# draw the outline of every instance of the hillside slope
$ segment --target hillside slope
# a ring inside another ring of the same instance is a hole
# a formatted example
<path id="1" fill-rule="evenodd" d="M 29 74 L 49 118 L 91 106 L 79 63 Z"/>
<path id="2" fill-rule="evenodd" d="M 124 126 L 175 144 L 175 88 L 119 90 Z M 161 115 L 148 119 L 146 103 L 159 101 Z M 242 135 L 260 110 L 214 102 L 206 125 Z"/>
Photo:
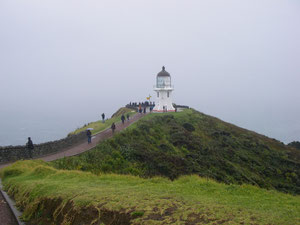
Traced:
<path id="1" fill-rule="evenodd" d="M 97 176 L 87 172 L 76 171 L 56 170 L 43 161 L 20 161 L 0 171 L 0 176 L 3 180 L 4 186 L 10 195 L 14 197 L 19 208 L 24 211 L 23 218 L 30 224 L 41 224 L 45 225 L 56 224 L 64 225 L 101 224 L 120 224 L 124 225 L 135 224 L 155 225 L 162 224 L 240 224 L 278 224 L 293 225 L 300 224 L 300 196 L 293 196 L 275 191 L 269 191 L 248 185 L 227 185 L 193 175 L 181 177 L 174 181 L 163 178 L 144 179 L 127 175 L 114 175 L 110 174 Z"/>
<path id="2" fill-rule="evenodd" d="M 92 134 L 96 134 L 110 127 L 113 122 L 116 123 L 121 121 L 121 118 L 122 114 L 127 115 L 133 116 L 136 112 L 134 110 L 124 107 L 122 107 L 114 113 L 110 119 L 106 119 L 104 124 L 102 121 L 102 120 L 97 121 L 86 124 L 82 127 L 77 129 L 74 131 L 69 133 L 68 135 L 78 134 L 79 133 L 86 130 L 88 128 L 93 128 L 92 133 Z"/>
<path id="3" fill-rule="evenodd" d="M 67 169 L 80 169 L 84 171 L 90 171 L 94 173 L 107 172 L 138 175 L 144 177 L 150 177 L 159 175 L 174 179 L 181 175 L 196 174 L 202 177 L 208 177 L 229 184 L 241 184 L 246 183 L 269 189 L 276 189 L 280 191 L 296 194 L 300 194 L 300 152 L 278 141 L 222 121 L 218 119 L 190 109 L 179 113 L 153 114 L 148 115 L 132 126 L 109 140 L 103 142 L 95 149 L 78 156 L 55 161 L 54 165 L 58 168 Z"/>

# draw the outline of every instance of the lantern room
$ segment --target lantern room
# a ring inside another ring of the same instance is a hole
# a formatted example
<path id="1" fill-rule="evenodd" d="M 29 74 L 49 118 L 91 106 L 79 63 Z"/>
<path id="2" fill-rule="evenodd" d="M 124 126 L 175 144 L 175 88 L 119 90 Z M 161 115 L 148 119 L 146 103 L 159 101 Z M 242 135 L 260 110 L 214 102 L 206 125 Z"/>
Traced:
<path id="1" fill-rule="evenodd" d="M 166 71 L 164 65 L 162 68 L 162 71 L 157 74 L 157 78 L 156 87 L 159 88 L 170 88 L 171 86 L 171 78 L 170 74 Z"/>

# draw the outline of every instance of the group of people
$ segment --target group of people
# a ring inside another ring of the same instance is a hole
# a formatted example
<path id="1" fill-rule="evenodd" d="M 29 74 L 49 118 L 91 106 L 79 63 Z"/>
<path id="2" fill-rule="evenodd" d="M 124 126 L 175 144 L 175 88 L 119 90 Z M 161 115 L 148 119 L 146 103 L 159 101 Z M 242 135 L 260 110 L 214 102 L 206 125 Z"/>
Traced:
<path id="1" fill-rule="evenodd" d="M 147 107 L 143 107 L 143 109 L 141 105 L 139 105 L 138 110 L 139 113 L 144 113 L 145 115 L 147 111 Z M 152 113 L 153 108 L 151 105 L 149 108 L 150 113 L 151 111 Z"/>
<path id="2" fill-rule="evenodd" d="M 123 125 L 125 121 L 126 120 L 124 114 L 122 114 L 121 119 Z M 129 114 L 126 115 L 128 122 L 130 117 Z"/>
<path id="3" fill-rule="evenodd" d="M 137 107 L 141 105 L 142 107 L 147 106 L 155 106 L 155 102 L 147 101 L 143 102 L 138 102 L 140 103 L 134 102 L 132 103 L 131 101 L 128 105 L 128 106 L 132 106 Z"/>
<path id="4" fill-rule="evenodd" d="M 127 121 L 131 120 L 130 119 L 130 115 L 128 114 L 127 114 L 125 119 L 125 116 L 126 115 L 122 114 L 121 119 L 123 126 L 127 117 Z M 111 126 L 112 132 L 114 134 L 116 127 L 115 123 L 113 122 Z"/>
<path id="5" fill-rule="evenodd" d="M 89 129 L 88 129 L 86 130 L 86 134 L 88 138 L 88 144 L 92 143 L 91 142 L 92 136 L 91 130 Z M 126 118 L 124 114 L 122 114 L 121 118 L 122 124 L 124 124 L 127 117 L 127 121 L 131 120 L 130 119 L 130 115 L 128 114 L 127 113 Z M 116 129 L 116 124 L 113 122 L 111 126 L 112 133 L 114 134 L 114 133 Z M 101 116 L 102 118 L 102 122 L 105 123 L 105 115 L 103 112 Z"/>
<path id="6" fill-rule="evenodd" d="M 123 126 L 127 117 L 127 121 L 131 120 L 130 119 L 130 115 L 128 114 L 127 114 L 125 119 L 125 116 L 126 115 L 122 114 L 121 119 Z M 116 126 L 114 122 L 113 122 L 111 126 L 112 133 L 114 134 L 115 130 L 116 130 Z"/>

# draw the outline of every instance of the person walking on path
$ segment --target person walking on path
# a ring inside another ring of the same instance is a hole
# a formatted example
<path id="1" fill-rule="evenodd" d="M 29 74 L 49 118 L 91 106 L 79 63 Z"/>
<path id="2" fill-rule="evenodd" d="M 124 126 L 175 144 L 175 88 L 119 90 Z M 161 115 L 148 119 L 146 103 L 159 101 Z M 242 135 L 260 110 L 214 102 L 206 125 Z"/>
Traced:
<path id="1" fill-rule="evenodd" d="M 32 141 L 30 137 L 28 137 L 28 141 L 26 145 L 27 150 L 28 149 L 29 156 L 32 160 L 33 157 L 32 156 L 32 151 L 34 148 L 33 142 Z"/>
<path id="2" fill-rule="evenodd" d="M 127 116 L 126 115 L 128 122 L 130 118 L 129 114 L 128 113 Z"/>
<path id="3" fill-rule="evenodd" d="M 88 138 L 88 144 L 92 143 L 91 142 L 91 138 L 92 134 L 90 130 L 88 129 L 86 132 L 86 134 Z"/>
<path id="4" fill-rule="evenodd" d="M 106 122 L 105 121 L 105 114 L 103 112 L 101 116 L 102 116 L 102 123 Z"/>
<path id="5" fill-rule="evenodd" d="M 142 108 L 140 103 L 139 106 L 139 113 L 142 113 Z"/>
<path id="6" fill-rule="evenodd" d="M 116 127 L 115 123 L 113 122 L 111 126 L 112 132 L 114 134 Z"/>
<path id="7" fill-rule="evenodd" d="M 121 117 L 122 123 L 123 124 L 124 124 L 125 118 L 124 114 L 123 113 Z"/>

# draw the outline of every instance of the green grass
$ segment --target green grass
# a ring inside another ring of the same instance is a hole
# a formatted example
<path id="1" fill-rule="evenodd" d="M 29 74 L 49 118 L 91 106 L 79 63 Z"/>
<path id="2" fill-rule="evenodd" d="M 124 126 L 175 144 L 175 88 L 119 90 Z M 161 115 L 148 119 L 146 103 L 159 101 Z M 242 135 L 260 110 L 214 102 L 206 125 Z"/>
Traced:
<path id="1" fill-rule="evenodd" d="M 5 188 L 15 199 L 19 207 L 24 210 L 23 218 L 34 224 L 92 224 L 92 222 L 108 224 L 120 217 L 120 212 L 130 218 L 130 224 L 184 224 L 188 223 L 193 224 L 280 224 L 293 225 L 300 224 L 300 197 L 273 191 L 269 191 L 248 185 L 228 185 L 193 175 L 181 177 L 173 182 L 165 178 L 157 177 L 146 179 L 128 175 L 102 174 L 98 176 L 87 172 L 58 170 L 41 161 L 21 161 L 1 170 L 0 174 Z M 115 212 L 110 214 L 104 212 Z"/>
<path id="2" fill-rule="evenodd" d="M 250 184 L 269 189 L 273 189 L 294 194 L 300 194 L 300 151 L 285 145 L 278 141 L 245 129 L 238 127 L 202 113 L 189 109 L 182 112 L 172 113 L 153 113 L 147 115 L 110 139 L 102 142 L 94 149 L 77 156 L 57 160 L 52 163 L 58 169 L 78 169 L 95 173 L 113 173 L 137 175 L 143 177 L 163 176 L 171 179 L 175 179 L 182 175 L 195 174 L 229 184 Z"/>
<path id="3" fill-rule="evenodd" d="M 125 107 L 121 108 L 109 119 L 105 120 L 105 123 L 102 122 L 102 120 L 91 122 L 88 124 L 74 131 L 69 133 L 69 135 L 71 135 L 79 133 L 86 130 L 88 128 L 93 128 L 92 133 L 92 134 L 96 134 L 110 127 L 113 122 L 116 123 L 121 121 L 121 117 L 123 113 L 124 114 L 126 118 L 126 115 L 129 114 L 131 118 L 132 116 L 137 113 L 133 110 L 128 108 L 123 108 Z"/>

